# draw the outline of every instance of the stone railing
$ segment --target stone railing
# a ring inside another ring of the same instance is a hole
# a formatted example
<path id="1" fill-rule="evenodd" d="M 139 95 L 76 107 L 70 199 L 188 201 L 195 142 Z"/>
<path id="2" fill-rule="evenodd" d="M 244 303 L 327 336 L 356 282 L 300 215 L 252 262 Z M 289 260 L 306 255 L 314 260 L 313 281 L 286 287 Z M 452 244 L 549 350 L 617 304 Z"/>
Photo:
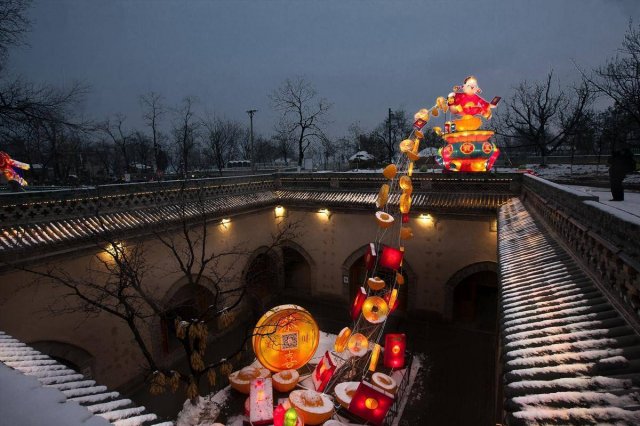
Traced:
<path id="1" fill-rule="evenodd" d="M 624 310 L 634 315 L 636 323 L 640 317 L 640 228 L 639 221 L 635 221 L 631 215 L 625 219 L 624 214 L 615 214 L 605 205 L 598 203 L 598 198 L 579 191 L 575 191 L 533 176 L 526 176 L 523 181 L 522 195 L 525 205 L 545 221 L 599 281 L 607 293 L 616 299 Z"/>

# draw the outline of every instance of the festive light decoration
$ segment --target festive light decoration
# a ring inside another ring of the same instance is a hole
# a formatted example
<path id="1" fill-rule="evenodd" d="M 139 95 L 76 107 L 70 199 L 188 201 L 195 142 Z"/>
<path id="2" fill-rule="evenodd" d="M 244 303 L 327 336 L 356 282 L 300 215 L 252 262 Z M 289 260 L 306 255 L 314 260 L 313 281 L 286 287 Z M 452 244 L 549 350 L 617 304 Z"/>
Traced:
<path id="1" fill-rule="evenodd" d="M 371 271 L 375 266 L 377 258 L 377 252 L 376 247 L 374 243 L 370 243 L 366 252 L 365 253 L 364 258 L 365 266 L 367 270 L 367 271 Z"/>
<path id="2" fill-rule="evenodd" d="M 407 240 L 413 238 L 413 236 L 414 236 L 411 228 L 409 227 L 405 226 L 400 228 L 400 238 L 403 240 Z"/>
<path id="3" fill-rule="evenodd" d="M 312 425 L 318 425 L 323 423 L 330 418 L 334 410 L 333 404 L 329 397 L 323 394 L 310 390 L 295 390 L 290 393 L 289 398 L 292 406 L 303 418 L 305 424 Z"/>
<path id="4" fill-rule="evenodd" d="M 398 303 L 397 299 L 398 291 L 395 287 L 392 291 L 387 293 L 384 298 L 389 308 L 389 314 L 393 313 L 397 307 Z"/>
<path id="5" fill-rule="evenodd" d="M 379 227 L 383 229 L 386 229 L 394 225 L 394 217 L 383 211 L 377 211 L 375 215 L 375 217 Z"/>
<path id="6" fill-rule="evenodd" d="M 362 306 L 367 297 L 366 290 L 361 286 L 353 302 L 351 312 L 351 316 L 354 321 L 357 319 L 361 312 Z"/>
<path id="7" fill-rule="evenodd" d="M 282 404 L 278 404 L 278 406 L 274 409 L 273 414 L 273 418 L 274 426 L 284 426 L 284 421 L 286 410 Z"/>
<path id="8" fill-rule="evenodd" d="M 284 426 L 304 426 L 304 423 L 298 413 L 296 409 L 292 407 L 287 410 L 284 416 Z"/>
<path id="9" fill-rule="evenodd" d="M 340 332 L 338 335 L 334 344 L 334 348 L 336 352 L 340 353 L 344 351 L 351 335 L 351 329 L 348 327 L 344 327 Z M 366 295 L 365 293 L 365 297 L 366 299 Z"/>
<path id="10" fill-rule="evenodd" d="M 379 261 L 379 266 L 390 269 L 394 270 L 398 270 L 402 262 L 403 254 L 400 250 L 388 246 L 384 246 L 381 253 Z"/>
<path id="11" fill-rule="evenodd" d="M 368 350 L 368 340 L 362 333 L 356 333 L 351 335 L 348 342 L 347 347 L 350 353 L 355 356 L 360 357 L 364 355 Z"/>
<path id="12" fill-rule="evenodd" d="M 284 370 L 280 372 L 273 374 L 272 379 L 273 384 L 273 388 L 279 392 L 284 393 L 288 392 L 294 389 L 297 384 L 299 379 L 299 375 L 298 371 L 294 369 Z"/>
<path id="13" fill-rule="evenodd" d="M 319 330 L 317 324 L 309 312 L 297 305 L 281 305 L 271 309 L 260 318 L 255 327 L 252 340 L 254 352 L 259 362 L 265 367 L 274 372 L 290 369 L 296 369 L 306 364 L 314 354 L 319 342 Z"/>
<path id="14" fill-rule="evenodd" d="M 369 365 L 369 371 L 374 372 L 376 371 L 377 366 L 381 348 L 379 344 L 375 343 L 373 348 Z"/>
<path id="15" fill-rule="evenodd" d="M 359 386 L 359 382 L 343 382 L 336 385 L 334 389 L 334 393 L 340 405 L 345 408 L 348 409 L 351 402 L 352 398 L 356 391 L 358 386 Z"/>
<path id="16" fill-rule="evenodd" d="M 250 385 L 253 380 L 260 378 L 266 378 L 270 376 L 270 371 L 265 368 L 257 368 L 252 366 L 248 366 L 229 374 L 228 378 L 231 387 L 237 391 L 244 394 L 250 394 Z"/>
<path id="17" fill-rule="evenodd" d="M 377 208 L 382 208 L 387 204 L 390 188 L 388 184 L 383 184 L 380 189 L 379 192 L 376 203 Z"/>
<path id="18" fill-rule="evenodd" d="M 13 181 L 17 182 L 21 186 L 27 186 L 28 184 L 26 180 L 18 173 L 18 169 L 23 170 L 30 170 L 30 165 L 13 159 L 5 152 L 0 151 L 0 173 L 4 176 L 7 181 Z"/>
<path id="19" fill-rule="evenodd" d="M 411 178 L 407 176 L 401 176 L 399 180 L 399 185 L 401 189 L 405 192 L 410 191 L 412 191 L 413 188 Z"/>
<path id="20" fill-rule="evenodd" d="M 362 313 L 365 319 L 369 322 L 373 324 L 381 323 L 386 320 L 386 318 L 389 312 L 388 306 L 384 299 L 378 296 L 370 296 L 364 301 L 362 308 Z"/>
<path id="21" fill-rule="evenodd" d="M 252 425 L 272 424 L 273 416 L 273 396 L 271 378 L 259 378 L 251 381 L 250 400 L 250 421 Z"/>
<path id="22" fill-rule="evenodd" d="M 325 354 L 317 365 L 316 368 L 312 374 L 312 379 L 314 386 L 317 391 L 321 392 L 323 391 L 336 370 L 336 364 L 331 355 L 329 351 L 326 351 Z"/>
<path id="23" fill-rule="evenodd" d="M 493 110 L 501 98 L 497 97 L 490 103 L 479 96 L 481 90 L 475 77 L 469 76 L 464 81 L 463 85 L 454 87 L 454 92 L 450 93 L 447 100 L 449 110 L 461 118 L 445 122 L 444 129 L 442 136 L 447 143 L 445 147 L 440 148 L 436 157 L 436 161 L 447 170 L 467 172 L 482 172 L 491 170 L 499 154 L 499 150 L 494 143 L 488 141 L 495 132 L 487 130 L 479 130 L 482 124 L 482 120 L 478 115 L 490 120 Z M 437 101 L 438 107 L 443 110 L 439 97 Z M 435 133 L 442 133 L 441 129 L 434 128 Z"/>
<path id="24" fill-rule="evenodd" d="M 397 172 L 397 166 L 394 164 L 390 164 L 383 169 L 383 176 L 390 180 L 391 180 L 396 176 Z"/>
<path id="25" fill-rule="evenodd" d="M 376 388 L 369 383 L 365 381 L 361 382 L 352 398 L 351 402 L 349 406 L 349 411 L 358 416 L 370 422 L 375 425 L 382 425 L 386 415 L 393 402 L 394 396 L 382 390 Z"/>
<path id="26" fill-rule="evenodd" d="M 371 384 L 375 387 L 391 394 L 395 394 L 397 387 L 397 382 L 390 376 L 381 372 L 374 372 L 371 377 Z"/>
<path id="27" fill-rule="evenodd" d="M 406 338 L 405 334 L 394 333 L 390 333 L 385 335 L 385 345 L 383 362 L 385 367 L 396 369 L 403 368 L 405 364 L 405 358 Z"/>
<path id="28" fill-rule="evenodd" d="M 372 277 L 367 280 L 367 284 L 371 290 L 378 291 L 384 288 L 385 286 L 385 281 L 378 277 Z"/>

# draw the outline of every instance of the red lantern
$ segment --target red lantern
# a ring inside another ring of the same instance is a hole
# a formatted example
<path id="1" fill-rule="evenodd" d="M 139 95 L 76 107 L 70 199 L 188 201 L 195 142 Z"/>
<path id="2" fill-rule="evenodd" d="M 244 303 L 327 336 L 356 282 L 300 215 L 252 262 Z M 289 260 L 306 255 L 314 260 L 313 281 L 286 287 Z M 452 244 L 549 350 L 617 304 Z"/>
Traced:
<path id="1" fill-rule="evenodd" d="M 387 268 L 394 270 L 398 270 L 402 263 L 403 251 L 387 246 L 383 246 L 382 252 L 379 261 L 379 266 Z"/>
<path id="2" fill-rule="evenodd" d="M 314 384 L 315 389 L 319 392 L 323 391 L 336 370 L 336 365 L 328 351 L 326 351 L 325 354 L 316 367 L 312 376 L 312 380 Z"/>
<path id="3" fill-rule="evenodd" d="M 403 213 L 401 218 L 401 222 L 404 224 L 408 223 L 410 219 L 409 214 L 407 213 Z"/>
<path id="4" fill-rule="evenodd" d="M 361 286 L 355 298 L 353 303 L 351 312 L 352 320 L 356 320 L 360 314 L 363 304 L 367 297 L 366 290 Z"/>
<path id="5" fill-rule="evenodd" d="M 379 426 L 383 424 L 386 415 L 393 402 L 393 395 L 376 388 L 369 383 L 363 381 L 359 385 L 351 400 L 349 407 L 349 411 L 365 420 Z"/>
<path id="6" fill-rule="evenodd" d="M 385 296 L 384 295 L 384 299 L 387 303 L 389 310 L 389 314 L 393 313 L 397 307 L 398 305 L 398 290 L 394 288 L 392 291 L 387 292 Z"/>
<path id="7" fill-rule="evenodd" d="M 274 426 L 284 426 L 284 418 L 286 410 L 282 404 L 280 404 L 274 409 L 273 414 L 273 422 Z"/>
<path id="8" fill-rule="evenodd" d="M 404 367 L 405 363 L 405 358 L 406 338 L 405 334 L 386 334 L 385 338 L 384 361 L 384 366 L 389 368 L 396 369 Z"/>
<path id="9" fill-rule="evenodd" d="M 375 246 L 375 243 L 370 243 L 367 251 L 364 256 L 365 268 L 366 266 L 367 271 L 370 271 L 374 269 L 376 262 L 377 254 Z"/>

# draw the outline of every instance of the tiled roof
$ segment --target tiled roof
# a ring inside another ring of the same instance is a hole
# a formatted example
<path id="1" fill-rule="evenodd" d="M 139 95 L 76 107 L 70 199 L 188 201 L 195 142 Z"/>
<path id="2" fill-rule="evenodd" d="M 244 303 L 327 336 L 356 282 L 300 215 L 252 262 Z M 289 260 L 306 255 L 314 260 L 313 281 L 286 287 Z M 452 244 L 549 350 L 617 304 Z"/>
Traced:
<path id="1" fill-rule="evenodd" d="M 3 332 L 0 332 L 0 362 L 9 367 L 27 376 L 33 376 L 38 380 L 42 387 L 56 389 L 62 393 L 67 399 L 60 404 L 72 401 L 86 407 L 89 412 L 96 416 L 103 418 L 117 426 L 136 426 L 140 425 L 149 426 L 172 426 L 173 422 L 159 422 L 155 414 L 147 412 L 145 407 L 138 407 L 130 400 L 122 397 L 118 392 L 110 391 L 104 386 L 97 385 L 95 381 L 86 379 L 83 375 L 63 365 Z M 29 405 L 29 394 L 19 396 Z M 38 410 L 37 406 L 33 405 L 33 409 Z"/>
<path id="2" fill-rule="evenodd" d="M 510 425 L 563 424 L 640 424 L 640 338 L 637 332 L 622 318 L 609 300 L 580 266 L 530 214 L 518 199 L 513 198 L 499 210 L 499 256 L 501 291 L 501 326 L 506 422 Z"/>

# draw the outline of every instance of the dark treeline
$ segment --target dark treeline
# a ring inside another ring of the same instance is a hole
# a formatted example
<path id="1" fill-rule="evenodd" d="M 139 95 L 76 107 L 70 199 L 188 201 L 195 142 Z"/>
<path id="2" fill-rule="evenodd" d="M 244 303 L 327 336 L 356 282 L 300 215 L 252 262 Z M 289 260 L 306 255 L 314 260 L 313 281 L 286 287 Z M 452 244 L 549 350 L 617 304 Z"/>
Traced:
<path id="1" fill-rule="evenodd" d="M 177 105 L 170 105 L 159 91 L 139 94 L 140 117 L 130 117 L 118 114 L 99 119 L 83 117 L 77 112 L 81 103 L 89 100 L 90 88 L 80 82 L 64 88 L 36 84 L 8 74 L 6 65 L 10 48 L 19 48 L 31 24 L 26 17 L 30 0 L 0 0 L 0 151 L 5 151 L 15 158 L 32 165 L 28 178 L 33 184 L 87 184 L 174 177 L 213 176 L 234 165 L 266 167 L 309 167 L 338 170 L 348 166 L 350 158 L 359 151 L 367 151 L 372 166 L 391 161 L 398 153 L 398 144 L 410 131 L 413 118 L 404 109 L 389 110 L 374 129 L 361 129 L 356 123 L 350 127 L 347 135 L 335 139 L 326 135 L 331 104 L 317 93 L 312 83 L 301 77 L 288 79 L 270 93 L 271 106 L 280 116 L 269 135 L 255 133 L 252 141 L 248 124 L 225 118 L 224 114 L 211 114 L 197 98 L 187 95 Z M 563 87 L 552 71 L 537 81 L 521 81 L 499 107 L 489 125 L 497 132 L 497 144 L 511 155 L 533 155 L 540 156 L 578 154 L 603 156 L 616 149 L 629 148 L 638 151 L 640 122 L 640 27 L 630 23 L 622 45 L 616 55 L 594 70 L 583 70 L 576 64 L 577 84 Z M 427 146 L 438 146 L 443 143 L 433 132 L 427 132 Z M 596 109 L 597 99 L 607 99 L 611 107 Z M 143 125 L 134 128 L 130 123 L 143 117 Z"/>

